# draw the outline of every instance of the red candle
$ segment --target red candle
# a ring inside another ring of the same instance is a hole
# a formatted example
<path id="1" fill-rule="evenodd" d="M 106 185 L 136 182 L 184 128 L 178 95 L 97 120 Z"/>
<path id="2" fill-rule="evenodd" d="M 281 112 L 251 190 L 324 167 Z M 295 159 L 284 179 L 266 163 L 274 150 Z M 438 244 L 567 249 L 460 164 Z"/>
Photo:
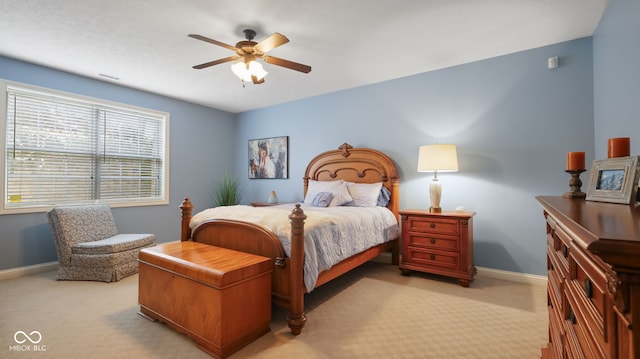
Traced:
<path id="1" fill-rule="evenodd" d="M 571 170 L 584 170 L 586 169 L 585 164 L 585 152 L 567 152 L 567 157 L 566 170 L 570 171 Z"/>
<path id="2" fill-rule="evenodd" d="M 622 138 L 612 138 L 608 139 L 608 158 L 625 157 L 630 156 L 630 137 L 624 137 Z"/>

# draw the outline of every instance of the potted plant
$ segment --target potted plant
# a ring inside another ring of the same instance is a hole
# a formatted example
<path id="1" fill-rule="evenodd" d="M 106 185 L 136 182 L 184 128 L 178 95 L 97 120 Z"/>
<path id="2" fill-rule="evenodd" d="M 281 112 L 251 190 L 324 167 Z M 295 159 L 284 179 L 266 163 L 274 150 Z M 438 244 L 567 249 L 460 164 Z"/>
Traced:
<path id="1" fill-rule="evenodd" d="M 239 182 L 237 178 L 231 174 L 225 173 L 220 179 L 214 189 L 213 194 L 215 206 L 227 206 L 236 205 L 240 203 L 241 192 L 239 188 Z"/>

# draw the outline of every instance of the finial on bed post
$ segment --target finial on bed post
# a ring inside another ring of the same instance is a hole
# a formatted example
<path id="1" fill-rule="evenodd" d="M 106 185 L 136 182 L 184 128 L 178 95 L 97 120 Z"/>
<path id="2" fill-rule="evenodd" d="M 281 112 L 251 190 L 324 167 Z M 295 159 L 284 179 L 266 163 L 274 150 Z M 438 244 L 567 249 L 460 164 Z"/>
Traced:
<path id="1" fill-rule="evenodd" d="M 179 207 L 182 213 L 181 228 L 181 241 L 188 241 L 191 236 L 191 232 L 189 227 L 190 221 L 192 217 L 193 205 L 187 196 L 185 198 Z"/>
<path id="2" fill-rule="evenodd" d="M 290 296 L 289 314 L 287 318 L 288 325 L 293 335 L 299 335 L 307 320 L 304 310 L 304 294 L 306 291 L 304 284 L 303 270 L 304 262 L 304 222 L 307 217 L 298 203 L 295 207 L 289 217 L 291 224 L 291 247 Z"/>

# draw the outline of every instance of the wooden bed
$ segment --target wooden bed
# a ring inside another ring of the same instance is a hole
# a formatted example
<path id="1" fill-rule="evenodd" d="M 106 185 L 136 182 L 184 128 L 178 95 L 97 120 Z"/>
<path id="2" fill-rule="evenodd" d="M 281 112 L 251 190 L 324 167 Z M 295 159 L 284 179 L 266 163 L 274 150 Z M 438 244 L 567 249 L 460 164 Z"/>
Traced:
<path id="1" fill-rule="evenodd" d="M 182 216 L 181 240 L 199 242 L 272 258 L 274 269 L 272 273 L 272 299 L 275 304 L 289 309 L 287 321 L 292 333 L 298 336 L 307 321 L 304 309 L 304 295 L 306 291 L 303 281 L 304 247 L 304 222 L 306 217 L 300 205 L 295 205 L 289 217 L 291 224 L 291 257 L 286 257 L 278 236 L 258 225 L 242 221 L 217 219 L 209 220 L 197 227 L 192 234 L 189 226 L 192 216 L 193 206 L 188 197 L 181 205 Z M 377 150 L 366 148 L 355 148 L 345 143 L 334 150 L 321 153 L 311 160 L 306 169 L 304 177 L 304 193 L 306 194 L 310 180 L 327 181 L 342 179 L 346 181 L 361 183 L 372 183 L 381 182 L 391 193 L 390 200 L 387 206 L 398 220 L 399 198 L 399 179 L 396 167 L 390 158 Z M 320 273 L 316 284 L 316 288 L 391 249 L 392 263 L 397 266 L 399 257 L 399 241 L 397 237 L 389 242 L 379 245 L 339 262 L 330 269 Z"/>

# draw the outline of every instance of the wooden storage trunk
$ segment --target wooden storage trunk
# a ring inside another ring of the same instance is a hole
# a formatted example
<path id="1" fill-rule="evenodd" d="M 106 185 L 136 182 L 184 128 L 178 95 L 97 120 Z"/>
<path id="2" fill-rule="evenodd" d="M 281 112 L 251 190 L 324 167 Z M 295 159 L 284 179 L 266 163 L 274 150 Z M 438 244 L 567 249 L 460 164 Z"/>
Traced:
<path id="1" fill-rule="evenodd" d="M 271 310 L 271 264 L 269 258 L 193 242 L 172 242 L 141 250 L 139 256 L 139 295 L 140 313 L 154 320 L 159 320 L 166 323 L 177 331 L 187 334 L 195 340 L 199 348 L 218 358 L 224 358 L 266 333 L 270 330 Z"/>

